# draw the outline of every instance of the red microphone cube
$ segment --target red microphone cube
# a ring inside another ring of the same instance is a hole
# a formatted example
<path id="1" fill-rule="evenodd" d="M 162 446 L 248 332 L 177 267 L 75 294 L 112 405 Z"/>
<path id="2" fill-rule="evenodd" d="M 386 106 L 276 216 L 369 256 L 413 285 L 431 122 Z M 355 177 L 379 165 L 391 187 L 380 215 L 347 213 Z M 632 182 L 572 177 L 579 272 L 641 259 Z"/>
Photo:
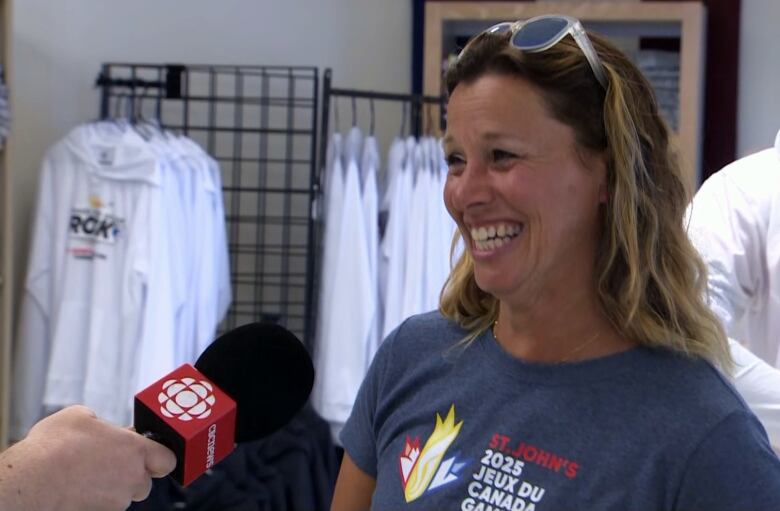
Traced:
<path id="1" fill-rule="evenodd" d="M 135 395 L 134 407 L 134 426 L 137 432 L 144 434 L 151 433 L 151 437 L 170 448 L 177 455 L 177 466 L 171 476 L 181 484 L 186 486 L 229 454 L 234 448 L 237 409 L 235 401 L 189 364 L 185 364 Z"/>

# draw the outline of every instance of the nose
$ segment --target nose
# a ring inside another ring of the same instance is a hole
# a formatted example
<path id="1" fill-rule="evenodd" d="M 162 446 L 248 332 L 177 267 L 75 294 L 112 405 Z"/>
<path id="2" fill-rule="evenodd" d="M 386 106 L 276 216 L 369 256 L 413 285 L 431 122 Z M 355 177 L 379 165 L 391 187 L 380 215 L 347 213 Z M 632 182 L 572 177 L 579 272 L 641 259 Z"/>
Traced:
<path id="1" fill-rule="evenodd" d="M 467 162 L 463 170 L 460 174 L 448 176 L 445 189 L 445 194 L 452 208 L 464 212 L 470 209 L 477 208 L 491 202 L 493 198 L 493 190 L 490 181 L 490 176 L 486 166 L 478 162 Z"/>

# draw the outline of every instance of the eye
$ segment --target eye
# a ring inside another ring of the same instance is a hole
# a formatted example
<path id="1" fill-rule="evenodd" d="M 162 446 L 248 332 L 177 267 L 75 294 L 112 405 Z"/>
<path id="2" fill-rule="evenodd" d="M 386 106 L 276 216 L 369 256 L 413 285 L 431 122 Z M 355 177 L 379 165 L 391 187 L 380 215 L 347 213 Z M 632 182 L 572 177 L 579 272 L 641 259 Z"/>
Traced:
<path id="1" fill-rule="evenodd" d="M 448 167 L 451 174 L 459 174 L 462 170 L 465 163 L 465 159 L 460 155 L 456 153 L 451 153 L 444 156 Z"/>
<path id="2" fill-rule="evenodd" d="M 507 163 L 511 160 L 517 158 L 517 155 L 500 149 L 495 149 L 491 151 L 491 161 L 498 163 Z"/>

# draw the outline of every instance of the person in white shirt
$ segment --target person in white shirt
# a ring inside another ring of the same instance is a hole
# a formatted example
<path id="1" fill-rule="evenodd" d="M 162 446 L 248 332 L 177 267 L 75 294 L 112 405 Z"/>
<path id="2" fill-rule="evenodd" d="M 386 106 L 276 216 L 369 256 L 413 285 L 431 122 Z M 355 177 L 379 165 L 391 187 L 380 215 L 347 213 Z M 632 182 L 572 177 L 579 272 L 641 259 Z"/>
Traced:
<path id="1" fill-rule="evenodd" d="M 689 235 L 708 267 L 708 289 L 710 306 L 723 323 L 729 337 L 736 368 L 734 379 L 735 385 L 764 425 L 776 450 L 780 448 L 780 131 L 775 146 L 737 160 L 711 176 L 695 195 L 690 208 Z"/>
<path id="2" fill-rule="evenodd" d="M 144 500 L 150 493 L 153 478 L 165 476 L 175 468 L 176 458 L 169 449 L 130 430 L 114 426 L 97 418 L 91 410 L 82 406 L 71 406 L 44 419 L 32 428 L 26 438 L 0 454 L 0 508 L 4 511 L 113 511 L 124 510 L 134 501 Z"/>

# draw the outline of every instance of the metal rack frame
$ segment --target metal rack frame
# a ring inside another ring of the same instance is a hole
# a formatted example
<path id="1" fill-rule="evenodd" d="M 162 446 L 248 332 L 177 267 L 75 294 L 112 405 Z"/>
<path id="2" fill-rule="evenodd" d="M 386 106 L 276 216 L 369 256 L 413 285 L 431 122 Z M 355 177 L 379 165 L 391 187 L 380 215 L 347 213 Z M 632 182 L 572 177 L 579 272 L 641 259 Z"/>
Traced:
<path id="1" fill-rule="evenodd" d="M 425 105 L 438 105 L 442 114 L 440 120 L 440 127 L 445 127 L 445 113 L 446 98 L 442 96 L 431 96 L 419 94 L 407 94 L 382 92 L 378 91 L 337 88 L 332 86 L 332 69 L 326 69 L 323 78 L 323 107 L 321 132 L 320 163 L 325 161 L 329 130 L 329 122 L 331 101 L 336 98 L 366 99 L 370 101 L 387 101 L 401 103 L 410 107 L 410 117 L 411 133 L 417 136 L 423 131 L 422 126 L 423 122 L 422 110 Z M 323 163 L 318 168 L 322 169 Z"/>
<path id="2" fill-rule="evenodd" d="M 104 63 L 95 84 L 100 88 L 100 119 L 106 120 L 119 116 L 125 106 L 125 116 L 132 122 L 144 118 L 154 118 L 162 127 L 188 136 L 198 142 L 221 166 L 234 301 L 220 328 L 226 330 L 251 321 L 274 320 L 297 334 L 311 349 L 314 304 L 313 285 L 316 261 L 313 207 L 318 191 L 316 167 L 319 74 L 316 67 L 153 64 L 131 63 Z"/>

